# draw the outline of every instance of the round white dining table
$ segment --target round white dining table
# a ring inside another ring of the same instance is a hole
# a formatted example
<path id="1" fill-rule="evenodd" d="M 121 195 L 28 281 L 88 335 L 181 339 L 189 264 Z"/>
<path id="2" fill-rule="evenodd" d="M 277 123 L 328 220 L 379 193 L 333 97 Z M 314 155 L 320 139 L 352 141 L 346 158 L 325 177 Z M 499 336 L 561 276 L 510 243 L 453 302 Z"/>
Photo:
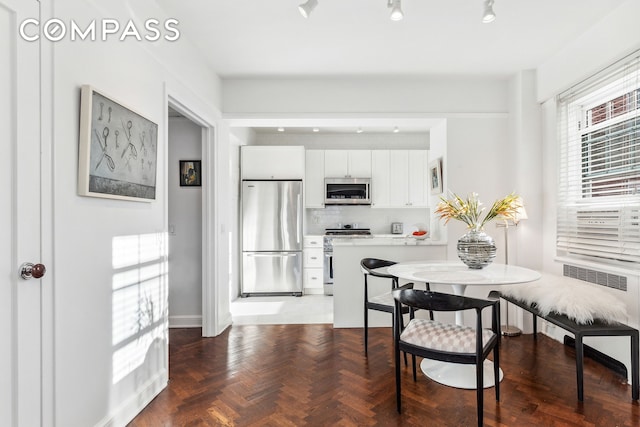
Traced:
<path id="1" fill-rule="evenodd" d="M 528 283 L 538 280 L 542 275 L 537 271 L 517 266 L 493 263 L 482 269 L 471 269 L 459 261 L 432 261 L 428 262 L 414 261 L 398 263 L 387 268 L 389 274 L 408 281 L 442 285 L 451 285 L 454 295 L 464 295 L 468 286 L 495 286 Z M 475 365 L 455 364 L 424 359 L 421 364 L 422 371 L 430 378 L 440 383 L 459 388 L 476 389 Z M 484 364 L 484 388 L 494 386 L 493 362 L 486 360 Z M 463 312 L 456 312 L 456 324 L 463 325 Z M 500 381 L 503 377 L 502 369 L 500 370 Z"/>

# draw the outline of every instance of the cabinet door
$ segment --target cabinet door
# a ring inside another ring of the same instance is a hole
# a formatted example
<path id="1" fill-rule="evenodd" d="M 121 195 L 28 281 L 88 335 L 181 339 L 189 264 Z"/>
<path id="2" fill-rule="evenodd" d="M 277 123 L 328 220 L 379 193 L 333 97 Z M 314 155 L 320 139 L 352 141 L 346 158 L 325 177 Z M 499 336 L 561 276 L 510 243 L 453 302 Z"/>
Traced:
<path id="1" fill-rule="evenodd" d="M 389 204 L 393 207 L 408 207 L 408 188 L 409 184 L 408 175 L 408 162 L 409 152 L 406 150 L 389 150 L 390 165 L 389 180 L 390 191 Z"/>
<path id="2" fill-rule="evenodd" d="M 348 150 L 324 150 L 324 176 L 328 178 L 338 178 L 347 177 L 349 173 L 348 168 Z"/>
<path id="3" fill-rule="evenodd" d="M 305 154 L 303 146 L 243 146 L 241 150 L 241 173 L 242 179 L 303 179 L 305 166 Z"/>
<path id="4" fill-rule="evenodd" d="M 410 150 L 408 157 L 408 204 L 412 207 L 428 207 L 427 167 L 427 150 Z"/>
<path id="5" fill-rule="evenodd" d="M 320 208 L 324 207 L 324 182 L 325 170 L 324 166 L 325 162 L 324 155 L 325 155 L 324 150 L 307 150 L 305 155 L 306 159 L 305 176 L 305 207 L 310 208 Z"/>
<path id="6" fill-rule="evenodd" d="M 390 206 L 390 157 L 389 150 L 375 150 L 371 152 L 372 173 L 371 180 L 372 208 L 385 208 Z"/>
<path id="7" fill-rule="evenodd" d="M 303 238 L 303 246 L 305 249 L 308 248 L 323 248 L 323 236 L 319 235 L 305 235 Z"/>
<path id="8" fill-rule="evenodd" d="M 322 248 L 306 248 L 303 250 L 304 258 L 304 265 L 303 263 L 304 268 L 322 268 L 324 259 L 324 253 Z"/>
<path id="9" fill-rule="evenodd" d="M 323 289 L 323 269 L 319 268 L 308 268 L 304 270 L 304 277 L 303 282 L 305 290 L 305 294 L 307 289 Z"/>
<path id="10" fill-rule="evenodd" d="M 348 155 L 348 173 L 350 177 L 357 178 L 371 178 L 372 174 L 371 157 L 371 150 L 349 150 Z"/>

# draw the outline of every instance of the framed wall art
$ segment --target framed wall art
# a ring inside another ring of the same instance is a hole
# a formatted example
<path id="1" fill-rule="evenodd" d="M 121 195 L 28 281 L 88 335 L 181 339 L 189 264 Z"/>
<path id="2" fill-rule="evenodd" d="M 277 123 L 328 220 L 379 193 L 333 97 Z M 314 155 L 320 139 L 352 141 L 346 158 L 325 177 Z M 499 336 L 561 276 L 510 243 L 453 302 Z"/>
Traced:
<path id="1" fill-rule="evenodd" d="M 429 172 L 429 181 L 430 193 L 435 195 L 443 193 L 442 170 L 442 158 L 439 158 L 429 163 L 428 174 Z"/>
<path id="2" fill-rule="evenodd" d="M 84 85 L 81 90 L 78 183 L 78 194 L 85 196 L 149 202 L 156 199 L 157 152 L 158 125 L 140 114 L 98 91 L 89 85 Z"/>
<path id="3" fill-rule="evenodd" d="M 187 187 L 201 187 L 201 160 L 179 160 L 180 179 L 180 186 Z"/>

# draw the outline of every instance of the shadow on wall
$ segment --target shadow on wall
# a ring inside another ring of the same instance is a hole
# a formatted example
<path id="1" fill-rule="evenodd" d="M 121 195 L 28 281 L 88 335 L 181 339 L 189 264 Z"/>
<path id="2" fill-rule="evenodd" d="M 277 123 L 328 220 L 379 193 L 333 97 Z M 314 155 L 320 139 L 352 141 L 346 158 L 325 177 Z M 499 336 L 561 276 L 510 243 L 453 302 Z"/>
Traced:
<path id="1" fill-rule="evenodd" d="M 117 236 L 112 239 L 112 265 L 115 272 L 112 281 L 112 381 L 114 385 L 147 364 L 149 360 L 155 360 L 159 363 L 165 363 L 162 354 L 168 342 L 168 321 L 167 238 L 166 233 L 154 233 L 142 235 Z M 161 367 L 148 367 L 143 371 L 157 372 Z"/>

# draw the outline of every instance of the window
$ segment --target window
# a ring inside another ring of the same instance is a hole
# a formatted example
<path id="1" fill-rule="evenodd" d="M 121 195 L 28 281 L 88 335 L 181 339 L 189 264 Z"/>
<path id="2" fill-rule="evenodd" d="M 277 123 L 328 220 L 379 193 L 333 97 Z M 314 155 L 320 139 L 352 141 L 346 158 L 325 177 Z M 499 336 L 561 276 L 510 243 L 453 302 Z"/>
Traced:
<path id="1" fill-rule="evenodd" d="M 558 196 L 557 241 L 558 254 L 611 262 L 616 261 L 640 263 L 640 51 L 590 78 L 558 97 L 559 156 L 560 162 Z"/>

